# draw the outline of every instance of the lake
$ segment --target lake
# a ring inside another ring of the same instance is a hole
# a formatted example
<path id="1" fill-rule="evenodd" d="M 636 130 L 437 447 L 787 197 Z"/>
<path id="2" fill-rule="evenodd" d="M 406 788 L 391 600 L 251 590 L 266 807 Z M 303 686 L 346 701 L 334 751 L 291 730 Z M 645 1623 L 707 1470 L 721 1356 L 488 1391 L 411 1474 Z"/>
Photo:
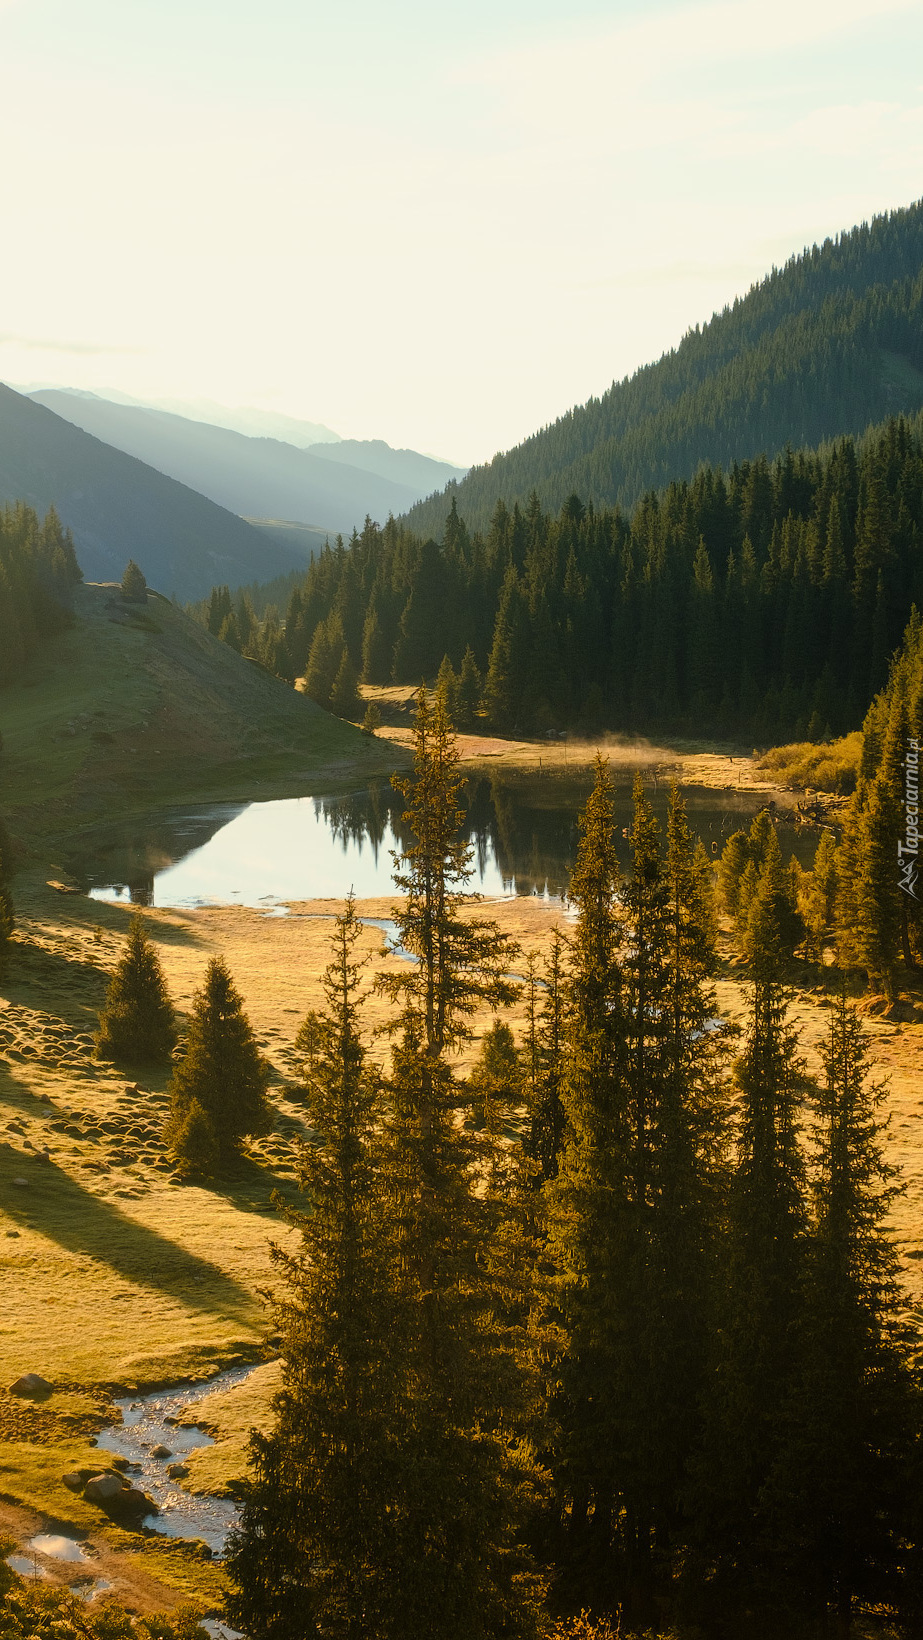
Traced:
<path id="1" fill-rule="evenodd" d="M 288 902 L 345 896 L 351 887 L 359 899 L 384 895 L 392 891 L 392 852 L 410 839 L 401 817 L 404 803 L 386 781 L 345 797 L 306 796 L 290 799 L 164 811 L 101 828 L 81 837 L 67 864 L 83 888 L 97 898 L 166 907 L 232 903 L 281 913 Z M 470 777 L 463 782 L 464 835 L 473 847 L 471 889 L 490 897 L 531 894 L 555 899 L 566 892 L 578 842 L 577 818 L 591 787 L 590 773 L 583 776 Z M 759 794 L 687 786 L 684 791 L 691 825 L 715 856 L 733 830 L 748 823 L 765 801 Z M 817 836 L 779 822 L 785 856 L 795 852 L 806 867 L 812 862 Z M 632 813 L 631 783 L 616 785 L 617 844 L 626 863 L 629 846 L 624 835 Z M 669 790 L 662 782 L 647 790 L 660 820 L 665 823 Z"/>

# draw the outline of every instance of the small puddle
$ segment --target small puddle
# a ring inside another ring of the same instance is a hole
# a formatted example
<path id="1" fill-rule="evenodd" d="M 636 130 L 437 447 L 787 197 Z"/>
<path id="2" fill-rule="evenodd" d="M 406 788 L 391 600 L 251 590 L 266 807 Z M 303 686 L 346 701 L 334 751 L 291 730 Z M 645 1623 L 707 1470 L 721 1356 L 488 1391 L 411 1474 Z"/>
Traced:
<path id="1" fill-rule="evenodd" d="M 214 1444 L 211 1436 L 195 1426 L 178 1426 L 175 1421 L 212 1393 L 228 1390 L 246 1381 L 256 1366 L 230 1368 L 206 1381 L 155 1392 L 145 1397 L 125 1397 L 114 1402 L 122 1414 L 122 1423 L 103 1429 L 97 1437 L 96 1447 L 128 1460 L 133 1467 L 124 1476 L 133 1486 L 152 1497 L 160 1513 L 143 1518 L 143 1525 L 166 1536 L 203 1540 L 217 1557 L 221 1557 L 228 1534 L 238 1522 L 238 1508 L 231 1500 L 189 1492 L 167 1474 L 168 1467 L 183 1460 L 187 1454 Z"/>
<path id="2" fill-rule="evenodd" d="M 46 1580 L 50 1575 L 46 1569 L 40 1566 L 34 1558 L 14 1553 L 6 1557 L 6 1564 L 20 1576 Z"/>
<path id="3" fill-rule="evenodd" d="M 26 1546 L 48 1557 L 69 1562 L 86 1562 L 89 1558 L 78 1541 L 64 1535 L 41 1533 L 29 1540 Z"/>
<path id="4" fill-rule="evenodd" d="M 199 1627 L 204 1630 L 215 1640 L 246 1640 L 245 1636 L 239 1631 L 234 1630 L 218 1619 L 207 1618 L 199 1622 Z"/>
<path id="5" fill-rule="evenodd" d="M 90 1602 L 113 1587 L 111 1580 L 104 1578 L 97 1578 L 92 1583 L 75 1586 L 73 1592 L 85 1601 Z"/>

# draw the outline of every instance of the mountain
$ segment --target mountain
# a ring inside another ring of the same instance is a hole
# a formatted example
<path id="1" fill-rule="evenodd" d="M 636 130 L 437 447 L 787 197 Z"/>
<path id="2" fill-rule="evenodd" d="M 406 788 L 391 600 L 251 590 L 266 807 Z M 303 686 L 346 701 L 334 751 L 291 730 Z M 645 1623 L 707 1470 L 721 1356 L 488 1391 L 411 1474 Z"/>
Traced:
<path id="1" fill-rule="evenodd" d="M 166 412 L 60 390 L 45 390 L 32 395 L 34 400 L 109 443 L 204 494 L 216 503 L 248 518 L 289 520 L 331 532 L 348 534 L 369 515 L 379 519 L 406 511 L 417 499 L 445 482 L 443 474 L 454 470 L 411 452 L 394 452 L 376 442 L 370 446 L 376 469 L 387 467 L 389 455 L 396 471 L 427 473 L 422 484 L 400 480 L 341 455 L 343 443 L 305 450 L 277 439 L 258 438 Z M 364 452 L 367 446 L 353 442 L 349 452 Z"/>
<path id="2" fill-rule="evenodd" d="M 430 495 L 450 482 L 462 479 L 467 470 L 408 449 L 394 449 L 382 440 L 364 441 L 341 439 L 334 445 L 327 444 L 322 447 L 323 459 L 352 465 L 413 489 L 422 497 Z M 314 454 L 320 454 L 321 450 L 314 448 Z"/>
<path id="3" fill-rule="evenodd" d="M 874 220 L 791 259 L 706 324 L 689 332 L 672 352 L 547 426 L 515 448 L 474 469 L 445 495 L 417 504 L 407 516 L 412 529 L 422 534 L 441 532 L 452 493 L 469 528 L 486 528 L 497 500 L 524 503 L 533 489 L 544 507 L 556 510 L 574 493 L 585 503 L 631 507 L 645 491 L 691 476 L 704 461 L 724 465 L 764 452 L 771 456 L 791 446 L 815 446 L 840 434 L 858 434 L 896 412 L 917 412 L 923 404 L 923 206 L 919 203 Z"/>
<path id="4" fill-rule="evenodd" d="M 87 390 L 45 383 L 15 384 L 17 391 L 34 396 L 47 391 L 62 391 L 76 398 L 93 399 L 101 398 L 121 405 L 172 412 L 188 419 L 234 430 L 248 435 L 279 438 L 300 448 L 340 442 L 340 435 L 324 425 L 279 413 L 246 406 L 230 407 L 209 399 L 141 399 L 114 389 L 108 389 L 102 394 Z"/>
<path id="5" fill-rule="evenodd" d="M 73 532 L 81 567 L 88 580 L 119 579 L 130 556 L 142 567 L 150 585 L 184 600 L 204 597 L 215 582 L 236 585 L 286 574 L 305 563 L 305 551 L 281 534 L 274 540 L 211 500 L 127 454 L 113 448 L 42 405 L 0 384 L 0 503 L 22 499 L 42 513 L 52 505 Z"/>

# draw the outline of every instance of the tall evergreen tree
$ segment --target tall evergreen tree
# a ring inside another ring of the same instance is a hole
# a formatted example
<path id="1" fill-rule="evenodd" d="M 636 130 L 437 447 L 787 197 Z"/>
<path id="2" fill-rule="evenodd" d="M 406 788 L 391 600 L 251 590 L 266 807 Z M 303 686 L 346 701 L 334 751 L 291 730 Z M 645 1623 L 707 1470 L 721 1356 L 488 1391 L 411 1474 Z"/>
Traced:
<path id="1" fill-rule="evenodd" d="M 363 930 L 350 897 L 333 933 L 331 959 L 323 977 L 326 1007 L 310 1017 L 315 1048 L 307 1072 L 307 1104 L 314 1137 L 302 1152 L 301 1173 L 309 1210 L 286 1210 L 286 1219 L 302 1238 L 297 1254 L 274 1249 L 275 1268 L 283 1280 L 275 1317 L 282 1341 L 283 1385 L 274 1402 L 275 1423 L 269 1435 L 254 1434 L 251 1445 L 252 1471 L 238 1529 L 231 1543 L 227 1565 L 235 1588 L 228 1605 L 231 1619 L 265 1640 L 308 1640 L 309 1635 L 351 1640 L 395 1634 L 400 1588 L 395 1575 L 390 1475 L 396 1462 L 396 1383 L 390 1360 L 392 1283 L 378 1165 L 383 1111 L 380 1080 L 369 1066 L 360 1035 L 361 967 L 356 948 Z"/>
<path id="2" fill-rule="evenodd" d="M 760 1564 L 762 1494 L 780 1451 L 782 1410 L 798 1371 L 807 1242 L 807 1181 L 799 1137 L 804 1078 L 795 1032 L 787 1023 L 787 995 L 783 981 L 786 946 L 772 882 L 767 876 L 759 888 L 751 915 L 751 989 L 746 1044 L 734 1071 L 739 1105 L 736 1168 L 731 1187 L 726 1284 L 704 1467 L 708 1477 L 705 1499 L 697 1499 L 697 1513 L 729 1573 L 752 1578 Z"/>
<path id="3" fill-rule="evenodd" d="M 448 1057 L 470 1033 L 470 1017 L 482 1003 L 503 1004 L 514 994 L 507 974 L 513 950 L 491 922 L 462 915 L 471 854 L 459 836 L 460 811 L 454 739 L 443 709 L 418 695 L 413 775 L 397 783 L 408 804 L 403 820 L 412 840 L 396 861 L 395 882 L 406 898 L 394 911 L 399 943 L 417 962 L 382 981 L 399 1008 L 391 1085 L 393 1111 L 385 1163 L 398 1281 L 395 1296 L 395 1353 L 400 1352 L 407 1414 L 400 1469 L 395 1474 L 393 1575 L 400 1592 L 400 1623 L 386 1632 L 450 1640 L 535 1633 L 540 1590 L 521 1541 L 521 1521 L 535 1475 L 525 1447 L 516 1448 L 516 1429 L 522 1427 L 522 1385 L 504 1287 L 511 1273 L 490 1260 L 498 1234 L 497 1202 L 483 1192 L 483 1181 L 498 1165 L 495 1134 L 487 1128 L 479 1136 L 457 1121 L 466 1102 Z"/>
<path id="4" fill-rule="evenodd" d="M 552 1201 L 552 1250 L 559 1272 L 562 1319 L 566 1337 L 556 1414 L 560 1432 L 557 1472 L 569 1524 L 571 1557 L 583 1557 L 593 1545 L 587 1539 L 591 1517 L 598 1554 L 607 1558 L 613 1513 L 619 1494 L 619 1476 L 612 1432 L 618 1427 L 626 1339 L 623 1310 L 614 1302 L 630 1252 L 632 1217 L 630 1202 L 630 1132 L 625 1087 L 626 1036 L 619 954 L 621 932 L 616 897 L 622 876 L 615 849 L 613 794 L 607 761 L 597 756 L 594 786 L 580 821 L 580 840 L 569 893 L 578 913 L 572 939 L 568 1021 L 562 1093 L 567 1129 Z"/>
<path id="5" fill-rule="evenodd" d="M 545 1182 L 557 1176 L 565 1129 L 562 1087 L 566 1000 L 566 982 L 564 968 L 564 940 L 558 930 L 552 934 L 545 971 L 540 980 L 534 952 L 528 958 L 526 988 L 528 1019 L 526 1038 L 522 1049 L 523 1069 L 528 1098 L 528 1129 L 525 1140 L 527 1153 L 538 1165 L 540 1181 Z"/>
<path id="6" fill-rule="evenodd" d="M 848 1636 L 855 1604 L 895 1603 L 911 1531 L 911 1501 L 920 1412 L 902 1313 L 906 1302 L 898 1282 L 898 1261 L 886 1221 L 899 1187 L 882 1151 L 887 1122 L 880 1115 L 887 1089 L 869 1080 L 862 1027 L 842 992 L 831 1018 L 816 1101 L 813 1191 L 814 1211 L 801 1342 L 801 1367 L 782 1413 L 780 1450 L 765 1490 L 766 1537 L 780 1576 L 803 1610 L 836 1614 L 838 1636 Z"/>

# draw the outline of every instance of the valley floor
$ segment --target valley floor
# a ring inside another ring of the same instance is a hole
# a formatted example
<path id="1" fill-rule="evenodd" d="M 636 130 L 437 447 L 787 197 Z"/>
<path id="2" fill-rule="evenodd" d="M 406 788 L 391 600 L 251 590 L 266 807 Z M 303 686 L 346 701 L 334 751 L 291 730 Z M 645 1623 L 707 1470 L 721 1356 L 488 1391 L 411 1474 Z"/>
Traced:
<path id="1" fill-rule="evenodd" d="M 274 1067 L 275 1132 L 252 1147 L 234 1177 L 208 1189 L 179 1183 L 161 1146 L 167 1075 L 130 1077 L 93 1060 L 91 1032 L 128 923 L 129 909 L 56 892 L 33 876 L 17 884 L 18 933 L 9 972 L 0 989 L 0 1253 L 4 1298 L 0 1337 L 0 1384 L 37 1371 L 56 1386 L 50 1399 L 35 1404 L 0 1391 L 0 1529 L 21 1542 L 47 1525 L 87 1538 L 94 1565 L 137 1609 L 165 1608 L 193 1595 L 204 1608 L 220 1599 L 221 1572 L 194 1547 L 122 1530 L 61 1484 L 65 1472 L 94 1463 L 93 1434 L 110 1418 L 113 1395 L 188 1378 L 205 1379 L 233 1360 L 268 1360 L 246 1384 L 206 1403 L 201 1415 L 218 1439 L 216 1445 L 190 1457 L 189 1488 L 224 1491 L 244 1471 L 247 1430 L 265 1419 L 277 1374 L 261 1290 L 273 1284 L 270 1246 L 293 1235 L 274 1209 L 273 1192 L 297 1202 L 298 1147 L 306 1132 L 292 1044 L 303 1014 L 320 1003 L 320 982 L 337 901 L 293 905 L 287 918 L 242 908 L 146 911 L 177 1005 L 185 1013 L 211 954 L 224 953 L 264 1050 Z M 907 1186 L 893 1213 L 911 1304 L 923 1297 L 923 1024 L 871 1016 L 867 1022 L 875 1068 L 890 1077 L 891 1157 L 901 1168 Z M 542 949 L 567 916 L 561 905 L 526 899 L 498 902 L 490 914 L 527 949 Z M 792 1008 L 810 1068 L 815 1068 L 829 1013 L 817 971 L 806 968 Z M 369 1034 L 386 1020 L 386 1003 L 370 990 L 376 972 L 401 960 L 382 951 L 380 928 L 370 924 L 363 939 L 370 992 L 364 1017 Z M 746 1003 L 741 976 L 726 945 L 718 989 L 721 1014 L 741 1020 Z M 35 1556 L 35 1564 L 50 1576 L 72 1581 L 88 1570 Z M 387 917 L 391 899 L 361 903 L 363 917 Z M 376 1037 L 374 1051 L 385 1057 L 386 1040 Z M 514 1029 L 523 1025 L 522 1007 L 511 1016 Z"/>

